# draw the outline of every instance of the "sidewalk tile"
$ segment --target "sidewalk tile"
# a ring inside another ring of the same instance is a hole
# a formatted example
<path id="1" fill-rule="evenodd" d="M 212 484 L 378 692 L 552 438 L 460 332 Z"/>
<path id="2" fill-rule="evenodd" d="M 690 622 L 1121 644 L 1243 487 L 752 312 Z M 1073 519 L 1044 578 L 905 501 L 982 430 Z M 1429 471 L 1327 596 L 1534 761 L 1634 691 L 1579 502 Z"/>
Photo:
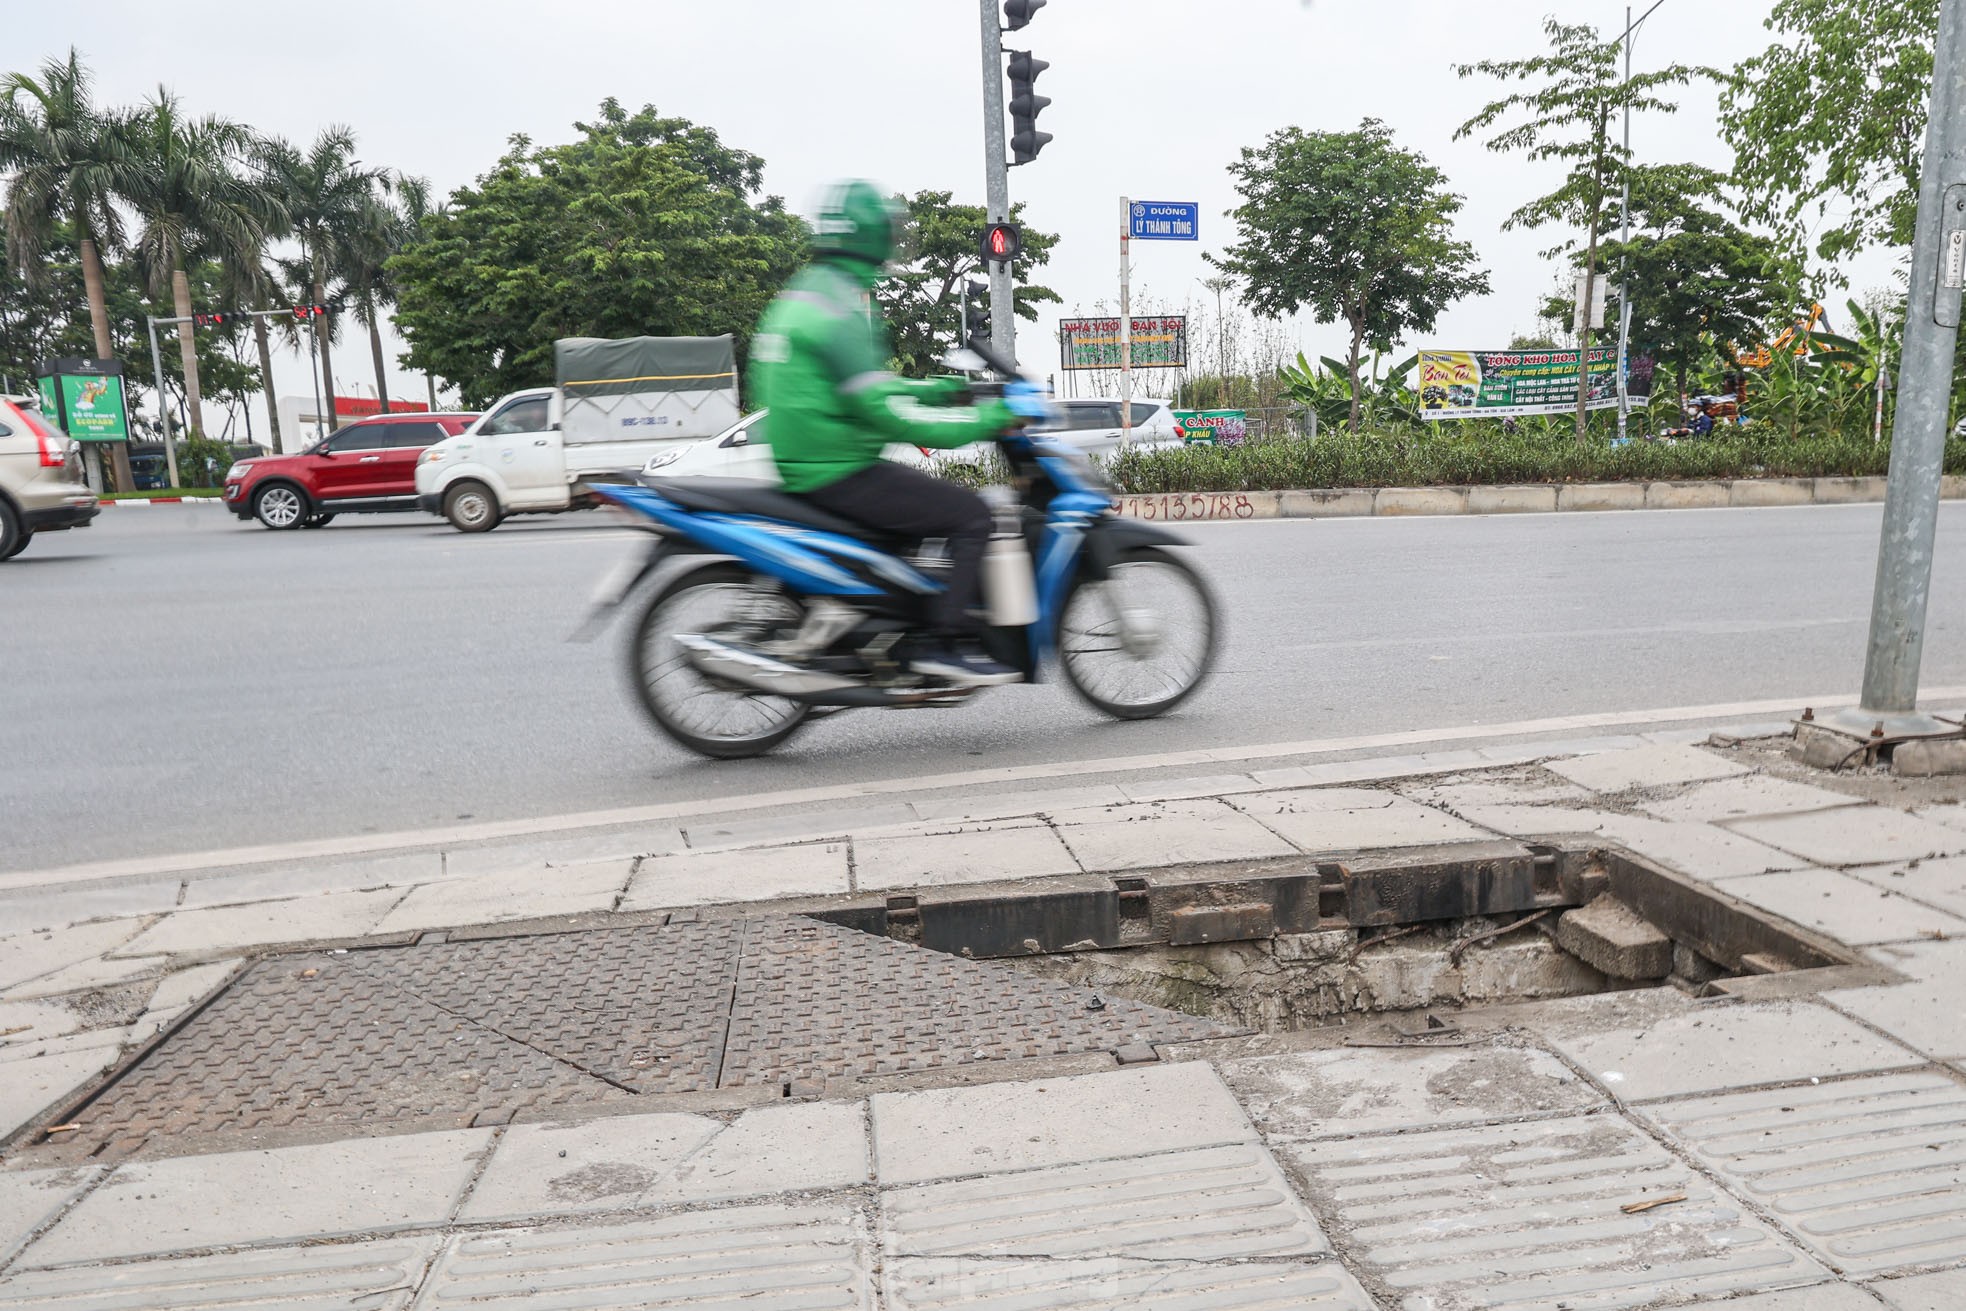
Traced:
<path id="1" fill-rule="evenodd" d="M 1837 810 L 1732 822 L 1728 827 L 1740 834 L 1823 865 L 1861 865 L 1966 853 L 1966 833 L 1896 809 L 1868 805 Z"/>
<path id="2" fill-rule="evenodd" d="M 1873 954 L 1910 979 L 1903 984 L 1825 992 L 1825 999 L 1937 1060 L 1966 1059 L 1966 1011 L 1960 1000 L 1966 997 L 1966 942 L 1928 942 L 1877 949 Z"/>
<path id="3" fill-rule="evenodd" d="M 1655 1105 L 1641 1111 L 1742 1195 L 1761 1206 L 1833 1266 L 1851 1276 L 1966 1259 L 1966 1087 L 1940 1074 L 1923 1073 L 1843 1081 Z"/>
<path id="4" fill-rule="evenodd" d="M 871 1269 L 859 1217 L 851 1205 L 745 1207 L 686 1213 L 622 1224 L 465 1233 L 452 1238 L 429 1276 L 417 1311 L 462 1311 L 496 1306 L 526 1311 L 562 1308 L 744 1307 L 809 1311 L 872 1311 Z"/>
<path id="5" fill-rule="evenodd" d="M 1060 787 L 1010 793 L 991 794 L 916 802 L 912 807 L 918 819 L 946 827 L 952 822 L 988 820 L 1050 814 L 1088 807 L 1123 804 L 1130 799 L 1117 785 L 1092 785 L 1075 787 Z"/>
<path id="6" fill-rule="evenodd" d="M 107 1055 L 131 1041 L 136 1031 L 136 1025 L 91 1029 L 35 1040 L 28 1035 L 19 1035 L 21 1040 L 0 1045 L 0 1064 L 9 1064 L 51 1057 L 62 1057 L 76 1053 L 102 1051 Z"/>
<path id="7" fill-rule="evenodd" d="M 1807 867 L 1807 860 L 1712 825 L 1616 815 L 1601 830 L 1606 837 L 1640 855 L 1694 878 L 1710 881 Z"/>
<path id="8" fill-rule="evenodd" d="M 1478 752 L 1486 761 L 1498 764 L 1515 764 L 1524 761 L 1526 750 L 1534 753 L 1526 758 L 1548 762 L 1554 758 L 1591 756 L 1608 753 L 1645 749 L 1649 744 L 1639 735 L 1627 734 L 1550 740 L 1513 745 L 1479 748 Z"/>
<path id="9" fill-rule="evenodd" d="M 442 856 L 434 850 L 338 860 L 304 862 L 201 877 L 193 874 L 186 884 L 181 909 L 244 904 L 380 888 L 402 888 L 443 878 Z"/>
<path id="10" fill-rule="evenodd" d="M 1040 1256 L 1063 1259 L 1108 1256 L 1132 1256 L 1163 1261 L 1215 1261 L 1321 1255 L 1331 1250 L 1327 1239 L 1261 1144 L 1247 1143 L 1054 1167 L 889 1190 L 882 1193 L 885 1250 L 889 1256 Z"/>
<path id="11" fill-rule="evenodd" d="M 1966 832 L 1966 803 L 1951 803 L 1920 808 L 1913 812 L 1919 816 Z"/>
<path id="12" fill-rule="evenodd" d="M 1065 812 L 1054 817 L 1061 838 L 1084 869 L 1093 872 L 1294 855 L 1296 849 L 1250 817 L 1215 798 L 1144 803 Z"/>
<path id="13" fill-rule="evenodd" d="M 1137 1308 L 1208 1308 L 1212 1311 L 1277 1311 L 1280 1307 L 1310 1311 L 1373 1311 L 1374 1303 L 1336 1261 L 1189 1265 L 1110 1258 L 1072 1260 L 997 1258 L 889 1258 L 884 1264 L 886 1305 L 894 1311 L 938 1311 L 943 1308 L 984 1306 L 1081 1311 L 1132 1311 Z"/>
<path id="14" fill-rule="evenodd" d="M 124 946 L 142 927 L 141 922 L 132 918 L 72 926 L 45 932 L 22 932 L 0 939 L 0 988 L 18 991 L 15 986 L 68 967 L 84 963 Z"/>
<path id="15" fill-rule="evenodd" d="M 1594 794 L 1577 786 L 1540 777 L 1503 776 L 1495 778 L 1478 777 L 1449 782 L 1414 785 L 1402 789 L 1404 795 L 1423 804 L 1450 807 L 1456 810 L 1481 806 L 1546 806 L 1591 800 Z"/>
<path id="16" fill-rule="evenodd" d="M 458 1130 L 125 1164 L 25 1253 L 23 1264 L 41 1266 L 223 1246 L 241 1246 L 354 1235 L 445 1222 L 491 1138 L 490 1130 Z"/>
<path id="17" fill-rule="evenodd" d="M 644 860 L 629 883 L 619 910 L 632 911 L 805 896 L 843 894 L 851 890 L 847 844 L 840 842 L 659 856 Z"/>
<path id="18" fill-rule="evenodd" d="M 55 1049 L 46 1054 L 0 1063 L 0 1138 L 3 1138 L 77 1091 L 116 1061 L 120 1048 L 116 1045 Z"/>
<path id="19" fill-rule="evenodd" d="M 161 976 L 168 962 L 166 956 L 147 956 L 91 958 L 41 976 L 7 990 L 2 996 L 7 1000 L 33 1000 L 145 981 Z"/>
<path id="20" fill-rule="evenodd" d="M 133 883 L 86 884 L 59 888 L 45 887 L 0 894 L 0 923 L 8 924 L 10 932 L 27 932 L 60 928 L 100 918 L 130 918 L 169 910 L 176 904 L 182 880 L 174 876 L 164 879 Z"/>
<path id="21" fill-rule="evenodd" d="M 1278 1151 L 1309 1180 L 1314 1206 L 1353 1261 L 1390 1287 L 1404 1311 L 1455 1308 L 1636 1308 L 1821 1282 L 1826 1272 L 1660 1145 L 1617 1116 L 1595 1116 L 1285 1145 Z M 1636 1214 L 1622 1213 L 1623 1204 L 1679 1194 L 1685 1200 Z"/>
<path id="22" fill-rule="evenodd" d="M 511 1128 L 496 1148 L 491 1162 L 461 1213 L 463 1221 L 481 1221 L 726 1200 L 816 1189 L 858 1186 L 868 1182 L 866 1110 L 860 1102 L 815 1102 L 752 1109 L 728 1123 L 698 1115 L 672 1114 L 613 1116 L 575 1124 L 531 1124 Z"/>
<path id="23" fill-rule="evenodd" d="M 173 912 L 117 951 L 119 956 L 213 952 L 313 940 L 357 937 L 370 932 L 390 907 L 405 895 L 399 888 L 374 891 L 340 893 L 240 906 L 214 907 Z"/>
<path id="24" fill-rule="evenodd" d="M 1562 777 L 1599 793 L 1612 793 L 1721 779 L 1749 773 L 1749 768 L 1697 747 L 1648 744 L 1630 750 L 1608 751 L 1580 758 L 1550 761 L 1545 768 Z"/>
<path id="25" fill-rule="evenodd" d="M 1128 800 L 1136 803 L 1221 796 L 1241 792 L 1262 790 L 1262 786 L 1250 774 L 1242 773 L 1120 784 L 1120 790 Z"/>
<path id="26" fill-rule="evenodd" d="M 196 966 L 170 973 L 159 983 L 147 1006 L 146 1014 L 180 1010 L 203 999 L 236 971 L 243 961 L 236 958 Z"/>
<path id="27" fill-rule="evenodd" d="M 1048 827 L 1026 826 L 861 840 L 854 843 L 855 883 L 860 890 L 934 886 L 1079 873 L 1079 866 L 1057 835 Z"/>
<path id="28" fill-rule="evenodd" d="M 1552 1037 L 1553 1044 L 1627 1102 L 1724 1090 L 1771 1083 L 1905 1067 L 1922 1063 L 1918 1056 L 1822 1006 L 1797 1002 L 1745 1005 L 1725 1002 L 1705 1005 L 1642 1027 Z"/>
<path id="29" fill-rule="evenodd" d="M 411 889 L 370 931 L 377 933 L 422 930 L 612 910 L 628 879 L 632 861 L 603 861 L 592 864 L 521 871 L 424 884 Z"/>
<path id="30" fill-rule="evenodd" d="M 1307 853 L 1476 841 L 1492 837 L 1482 829 L 1388 791 L 1350 788 L 1314 788 L 1231 797 L 1229 803 L 1253 816 Z"/>
<path id="31" fill-rule="evenodd" d="M 158 1311 L 162 1309 L 247 1308 L 367 1311 L 401 1311 L 409 1306 L 423 1273 L 441 1240 L 430 1236 L 394 1238 L 345 1244 L 298 1246 L 122 1264 L 18 1272 L 0 1280 L 0 1311 L 53 1311 Z"/>
<path id="32" fill-rule="evenodd" d="M 612 860 L 630 862 L 639 857 L 671 854 L 686 849 L 681 830 L 674 827 L 522 840 L 506 840 L 445 849 L 443 856 L 443 878 L 457 878 L 531 871 Z"/>
<path id="33" fill-rule="evenodd" d="M 1878 1302 L 1858 1285 L 1837 1282 L 1817 1284 L 1784 1291 L 1716 1301 L 1702 1301 L 1687 1307 L 1685 1311 L 1882 1311 Z"/>
<path id="34" fill-rule="evenodd" d="M 0 1048 L 22 1045 L 72 1033 L 81 1026 L 83 1017 L 70 1006 L 46 1001 L 0 1002 Z"/>
<path id="35" fill-rule="evenodd" d="M 1900 894 L 1962 916 L 1966 916 L 1966 857 L 1949 858 L 1864 867 L 1850 867 L 1844 873 L 1881 889 Z"/>
<path id="36" fill-rule="evenodd" d="M 1220 1070 L 1261 1134 L 1271 1143 L 1584 1110 L 1604 1105 L 1604 1098 L 1549 1053 L 1533 1048 L 1475 1047 L 1438 1051 L 1353 1048 L 1298 1052 L 1223 1062 Z"/>
<path id="37" fill-rule="evenodd" d="M 1727 881 L 1726 893 L 1848 945 L 1858 946 L 1919 940 L 1936 936 L 1966 937 L 1966 921 L 1912 901 L 1894 891 L 1831 870 L 1805 870 L 1753 876 Z"/>
<path id="38" fill-rule="evenodd" d="M 871 1100 L 878 1181 L 887 1186 L 1129 1156 L 1145 1151 L 1164 1151 L 1254 1141 L 1254 1133 L 1240 1106 L 1212 1068 L 1196 1061 L 1089 1075 L 877 1095 Z"/>
<path id="39" fill-rule="evenodd" d="M 1862 804 L 1862 798 L 1769 776 L 1751 775 L 1706 783 L 1676 797 L 1643 804 L 1639 809 L 1660 819 L 1702 822 L 1718 822 L 1754 817 L 1820 810 Z"/>
<path id="40" fill-rule="evenodd" d="M 1602 812 L 1568 806 L 1504 804 L 1500 805 L 1457 805 L 1452 807 L 1458 815 L 1469 822 L 1505 835 L 1517 837 L 1601 832 L 1616 817 Z"/>
<path id="41" fill-rule="evenodd" d="M 685 829 L 690 851 L 720 851 L 759 846 L 775 846 L 822 840 L 843 840 L 846 836 L 876 827 L 909 824 L 919 818 L 914 807 L 897 801 L 848 811 L 824 811 L 754 814 L 749 818 L 691 824 Z"/>
<path id="42" fill-rule="evenodd" d="M 1946 1271 L 1878 1281 L 1870 1286 L 1895 1311 L 1957 1311 L 1966 1304 L 1966 1270 L 1955 1269 Z"/>
<path id="43" fill-rule="evenodd" d="M 1383 756 L 1254 771 L 1252 777 L 1266 788 L 1315 787 L 1358 782 L 1373 782 L 1419 776 L 1455 773 L 1496 763 L 1480 751 L 1456 751 L 1452 752 L 1387 757 Z"/>
<path id="44" fill-rule="evenodd" d="M 19 1171 L 0 1171 L 0 1266 L 4 1264 L 34 1231 L 50 1220 L 100 1173 L 97 1168 Z M 0 1306 L 6 1305 L 4 1286 L 0 1286 Z"/>

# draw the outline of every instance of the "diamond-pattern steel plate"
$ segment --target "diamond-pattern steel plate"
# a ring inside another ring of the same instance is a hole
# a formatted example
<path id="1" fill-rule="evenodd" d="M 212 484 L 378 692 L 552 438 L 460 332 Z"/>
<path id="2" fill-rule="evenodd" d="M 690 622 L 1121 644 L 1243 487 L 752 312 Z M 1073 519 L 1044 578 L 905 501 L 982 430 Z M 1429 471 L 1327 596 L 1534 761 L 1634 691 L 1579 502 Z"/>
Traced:
<path id="1" fill-rule="evenodd" d="M 71 1117 L 81 1127 L 40 1150 L 60 1160 L 84 1156 L 108 1142 L 146 1141 L 147 1151 L 170 1151 L 177 1142 L 238 1134 L 431 1121 L 454 1123 L 660 1094 L 938 1069 L 975 1063 L 1114 1050 L 1127 1043 L 1185 1041 L 1233 1032 L 1211 1022 L 889 940 L 814 920 L 782 917 L 645 926 L 349 952 L 278 956 L 259 961 L 180 1030 Z"/>

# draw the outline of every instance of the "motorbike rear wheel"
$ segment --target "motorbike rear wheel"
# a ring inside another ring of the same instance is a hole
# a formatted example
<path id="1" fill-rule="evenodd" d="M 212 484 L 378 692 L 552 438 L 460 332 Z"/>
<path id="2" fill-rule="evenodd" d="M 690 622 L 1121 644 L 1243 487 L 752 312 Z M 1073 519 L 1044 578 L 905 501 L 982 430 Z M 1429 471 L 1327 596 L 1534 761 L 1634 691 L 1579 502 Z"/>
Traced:
<path id="1" fill-rule="evenodd" d="M 1106 715 L 1123 719 L 1149 719 L 1173 709 L 1193 693 L 1211 670 L 1216 643 L 1216 607 L 1205 581 L 1179 557 L 1159 548 L 1142 546 L 1123 550 L 1104 578 L 1080 578 L 1067 596 L 1060 621 L 1058 648 L 1065 679 L 1082 699 Z"/>
<path id="2" fill-rule="evenodd" d="M 638 699 L 657 727 L 682 746 L 710 758 L 733 759 L 763 755 L 790 737 L 807 718 L 811 708 L 801 702 L 755 692 L 711 678 L 697 669 L 674 639 L 677 634 L 700 634 L 746 642 L 773 635 L 773 629 L 798 625 L 801 615 L 790 599 L 755 588 L 755 578 L 740 565 L 713 562 L 674 577 L 655 594 L 629 630 L 628 669 Z"/>

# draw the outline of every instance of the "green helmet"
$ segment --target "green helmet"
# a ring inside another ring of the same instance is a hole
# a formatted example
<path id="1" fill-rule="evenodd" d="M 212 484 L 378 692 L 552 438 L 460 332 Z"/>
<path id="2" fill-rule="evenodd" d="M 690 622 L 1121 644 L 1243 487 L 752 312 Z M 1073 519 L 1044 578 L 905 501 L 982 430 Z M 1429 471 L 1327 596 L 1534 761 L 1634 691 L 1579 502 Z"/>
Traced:
<path id="1" fill-rule="evenodd" d="M 814 226 L 813 250 L 822 255 L 845 256 L 878 266 L 885 264 L 895 251 L 899 238 L 900 214 L 895 205 L 868 181 L 854 180 L 836 184 L 827 190 Z"/>

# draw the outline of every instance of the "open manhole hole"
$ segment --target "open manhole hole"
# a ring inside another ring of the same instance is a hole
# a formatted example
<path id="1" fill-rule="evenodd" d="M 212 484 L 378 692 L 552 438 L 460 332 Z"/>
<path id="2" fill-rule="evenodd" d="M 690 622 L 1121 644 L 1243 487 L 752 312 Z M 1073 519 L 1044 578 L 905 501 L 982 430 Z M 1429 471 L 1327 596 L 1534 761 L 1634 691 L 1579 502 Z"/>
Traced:
<path id="1" fill-rule="evenodd" d="M 56 1163 L 132 1153 L 176 1153 L 620 1110 L 707 1109 L 889 1085 L 994 1078 L 1046 1064 L 1153 1060 L 1156 1046 L 1315 1024 L 1356 1013 L 1675 983 L 1691 988 L 1791 987 L 1855 962 L 1833 943 L 1778 923 L 1723 895 L 1616 851 L 1488 844 L 1396 859 L 1200 866 L 1117 877 L 1079 877 L 807 904 L 803 914 L 689 911 L 643 923 L 534 933 L 507 928 L 395 946 L 264 956 L 48 1123 L 29 1155 Z M 1608 926 L 1609 945 L 1536 933 L 1583 904 Z"/>

